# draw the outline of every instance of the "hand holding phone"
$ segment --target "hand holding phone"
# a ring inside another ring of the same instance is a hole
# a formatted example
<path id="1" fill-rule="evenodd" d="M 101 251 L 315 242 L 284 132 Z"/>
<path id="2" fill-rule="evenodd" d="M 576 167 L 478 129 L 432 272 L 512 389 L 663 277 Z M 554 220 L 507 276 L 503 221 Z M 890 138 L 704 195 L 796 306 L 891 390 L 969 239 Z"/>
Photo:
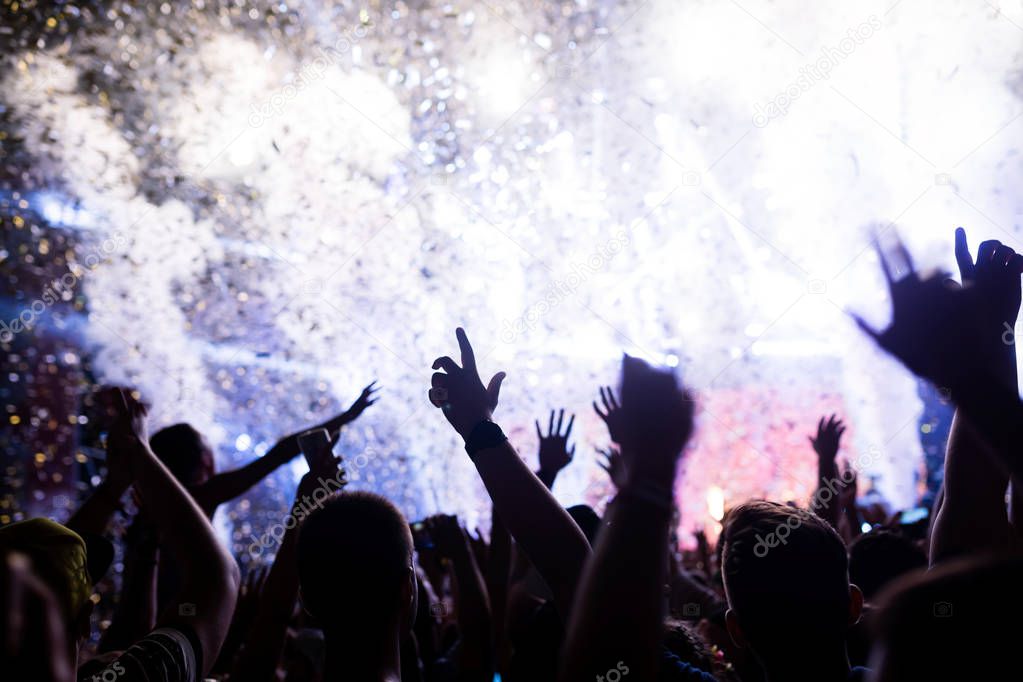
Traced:
<path id="1" fill-rule="evenodd" d="M 323 428 L 317 428 L 298 434 L 298 445 L 309 466 L 310 470 L 314 470 L 323 464 L 325 460 L 331 457 L 332 447 L 328 431 Z"/>

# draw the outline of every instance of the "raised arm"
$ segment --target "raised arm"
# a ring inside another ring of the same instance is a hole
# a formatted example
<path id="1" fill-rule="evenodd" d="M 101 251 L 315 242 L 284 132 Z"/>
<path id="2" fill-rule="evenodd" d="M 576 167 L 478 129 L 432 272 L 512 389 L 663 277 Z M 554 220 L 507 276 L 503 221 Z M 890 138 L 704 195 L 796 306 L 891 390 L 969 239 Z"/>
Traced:
<path id="1" fill-rule="evenodd" d="M 134 484 L 152 521 L 161 534 L 163 544 L 169 548 L 180 565 L 182 584 L 181 591 L 156 622 L 158 627 L 177 627 L 193 631 L 201 647 L 202 671 L 203 675 L 212 666 L 228 629 L 236 598 L 239 576 L 238 568 L 233 558 L 219 543 L 206 517 L 189 494 L 150 450 L 146 433 L 144 408 L 126 391 L 120 391 L 120 412 L 110 436 L 110 447 L 118 449 L 130 463 Z"/>
<path id="2" fill-rule="evenodd" d="M 143 512 L 139 512 L 134 518 L 125 535 L 124 572 L 121 591 L 110 625 L 104 632 L 98 647 L 99 652 L 123 650 L 150 632 L 155 625 L 157 616 L 157 590 L 158 536 L 155 529 L 147 521 Z"/>
<path id="3" fill-rule="evenodd" d="M 1009 480 L 1007 471 L 995 457 L 984 456 L 985 442 L 964 413 L 958 409 L 950 432 L 945 459 L 945 501 L 935 519 L 931 537 L 930 558 L 932 564 L 953 557 L 994 548 L 1006 548 L 1012 535 L 1005 503 L 1005 495 Z M 1017 386 L 1014 344 L 1004 331 L 1013 329 L 1020 305 L 1020 281 L 1018 259 L 1012 250 L 996 241 L 986 241 L 979 246 L 976 261 L 971 257 L 964 229 L 956 230 L 955 252 L 963 285 L 982 292 L 980 326 L 977 331 L 984 336 L 989 349 L 993 369 L 1009 389 Z"/>
<path id="4" fill-rule="evenodd" d="M 501 519 L 519 546 L 528 556 L 552 590 L 556 607 L 564 619 L 569 613 L 578 580 L 590 552 L 588 542 L 565 509 L 558 504 L 546 487 L 526 465 L 491 418 L 497 406 L 500 387 L 505 375 L 498 372 L 484 388 L 478 373 L 472 348 L 463 330 L 459 328 L 456 333 L 461 352 L 462 366 L 446 355 L 433 362 L 433 373 L 430 400 L 434 406 L 442 409 L 445 417 L 466 443 L 466 450 L 477 469 Z"/>
<path id="5" fill-rule="evenodd" d="M 1006 382 L 1003 367 L 991 354 L 991 342 L 984 330 L 987 323 L 987 294 L 982 286 L 957 287 L 941 274 L 922 279 L 911 268 L 908 275 L 896 282 L 884 253 L 880 258 L 889 287 L 893 308 L 892 323 L 883 331 L 875 331 L 860 319 L 858 324 L 883 348 L 898 358 L 914 373 L 950 390 L 952 399 L 974 427 L 983 444 L 982 452 L 992 458 L 995 465 L 1018 477 L 1023 473 L 1023 409 L 1017 391 Z M 949 503 L 947 472 L 942 512 Z M 1021 256 L 1013 256 L 1007 264 L 1014 269 Z M 908 262 L 908 253 L 901 256 Z M 1001 500 L 1004 509 L 1004 488 Z"/>
<path id="6" fill-rule="evenodd" d="M 841 513 L 840 495 L 833 493 L 825 497 L 821 493 L 833 481 L 840 481 L 837 460 L 841 437 L 845 430 L 844 424 L 834 414 L 829 417 L 822 417 L 818 423 L 816 436 L 809 436 L 808 438 L 817 456 L 818 467 L 817 472 L 818 477 L 813 496 L 812 510 L 837 530 Z"/>
<path id="7" fill-rule="evenodd" d="M 668 560 L 668 540 L 677 462 L 692 431 L 693 403 L 671 373 L 655 371 L 640 360 L 628 357 L 623 361 L 620 441 L 628 475 L 610 508 L 593 557 L 585 571 L 563 650 L 563 664 L 559 679 L 565 682 L 599 678 L 622 662 L 638 680 L 658 679 Z"/>
<path id="8" fill-rule="evenodd" d="M 297 438 L 305 429 L 282 438 L 264 455 L 239 468 L 213 476 L 206 482 L 191 491 L 196 500 L 204 510 L 210 513 L 219 505 L 239 496 L 298 455 L 300 451 Z M 337 441 L 342 427 L 356 419 L 368 407 L 376 401 L 375 391 L 378 390 L 374 382 L 363 389 L 359 397 L 348 410 L 312 428 L 323 428 L 327 430 L 333 442 Z"/>
<path id="9" fill-rule="evenodd" d="M 427 524 L 441 557 L 449 561 L 452 569 L 456 616 L 460 635 L 459 658 L 459 679 L 465 682 L 492 682 L 494 675 L 493 631 L 491 613 L 484 582 L 466 536 L 456 517 L 441 515 L 429 518 Z"/>
<path id="10" fill-rule="evenodd" d="M 494 642 L 497 672 L 505 676 L 506 655 L 510 650 L 508 646 L 506 624 L 510 574 L 512 558 L 512 539 L 496 511 L 492 508 L 490 542 L 485 577 L 488 593 L 494 632 Z"/>
<path id="11" fill-rule="evenodd" d="M 106 471 L 102 481 L 87 499 L 74 513 L 65 525 L 70 529 L 81 534 L 104 535 L 116 511 L 120 510 L 120 501 L 132 483 L 131 472 L 127 462 L 123 461 L 123 454 L 109 447 L 109 439 L 106 454 Z M 120 388 L 104 388 L 97 397 L 105 413 L 105 417 L 112 421 L 117 415 L 114 399 L 119 399 Z M 93 580 L 98 581 L 103 576 L 93 576 Z"/>
<path id="12" fill-rule="evenodd" d="M 840 492 L 839 497 L 842 508 L 848 535 L 843 535 L 843 539 L 849 544 L 862 534 L 862 523 L 857 505 L 858 495 L 858 474 L 850 463 L 846 461 L 842 478 L 845 485 Z"/>

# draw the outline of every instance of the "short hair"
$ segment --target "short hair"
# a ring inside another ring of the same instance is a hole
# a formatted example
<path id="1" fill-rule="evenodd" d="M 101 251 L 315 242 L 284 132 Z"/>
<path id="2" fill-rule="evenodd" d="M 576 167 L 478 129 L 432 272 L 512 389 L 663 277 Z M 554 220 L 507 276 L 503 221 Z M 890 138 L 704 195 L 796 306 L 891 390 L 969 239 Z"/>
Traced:
<path id="1" fill-rule="evenodd" d="M 73 623 L 82 613 L 92 592 L 92 581 L 89 574 L 86 544 L 76 532 L 47 518 L 33 518 L 0 527 L 0 553 L 11 551 L 21 552 L 30 559 L 34 573 L 53 593 L 67 623 Z"/>
<path id="2" fill-rule="evenodd" d="M 178 423 L 160 430 L 150 437 L 150 447 L 159 460 L 165 464 L 178 481 L 187 487 L 198 482 L 200 474 L 204 468 L 209 469 L 211 474 L 213 467 L 213 455 L 203 437 L 194 427 L 186 423 Z"/>
<path id="3" fill-rule="evenodd" d="M 411 531 L 405 517 L 390 501 L 373 493 L 361 491 L 335 495 L 306 517 L 299 531 L 298 548 L 299 579 L 304 607 L 326 630 L 352 626 L 382 627 L 393 621 L 401 611 L 402 586 L 412 568 L 413 545 Z"/>
<path id="4" fill-rule="evenodd" d="M 873 600 L 887 584 L 906 573 L 927 568 L 928 563 L 926 553 L 905 536 L 885 530 L 876 530 L 862 535 L 851 543 L 849 550 L 849 566 L 850 580 L 860 588 L 867 600 Z"/>
<path id="5" fill-rule="evenodd" d="M 880 682 L 910 679 L 1004 679 L 1015 665 L 1018 630 L 1013 624 L 1023 607 L 1023 557 L 1002 558 L 982 557 L 951 560 L 927 572 L 905 576 L 883 591 L 879 601 L 880 609 L 874 621 L 876 637 L 872 665 Z"/>
<path id="6" fill-rule="evenodd" d="M 791 641 L 793 631 L 820 641 L 843 637 L 847 629 L 850 597 L 846 548 L 834 529 L 812 512 L 763 500 L 755 500 L 737 506 L 726 517 L 722 535 L 723 548 L 722 573 L 728 602 L 752 647 L 762 655 L 781 640 Z"/>

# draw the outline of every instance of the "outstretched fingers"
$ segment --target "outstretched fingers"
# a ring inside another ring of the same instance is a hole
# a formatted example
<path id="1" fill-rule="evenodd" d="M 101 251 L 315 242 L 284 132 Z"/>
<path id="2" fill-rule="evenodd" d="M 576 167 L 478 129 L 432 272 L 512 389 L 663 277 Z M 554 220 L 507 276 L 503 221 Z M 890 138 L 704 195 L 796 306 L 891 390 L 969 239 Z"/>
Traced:
<path id="1" fill-rule="evenodd" d="M 442 369 L 449 374 L 456 374 L 461 368 L 455 363 L 453 359 L 448 356 L 443 356 L 438 358 L 433 363 L 431 368 L 435 370 Z"/>
<path id="2" fill-rule="evenodd" d="M 464 329 L 460 327 L 456 329 L 456 336 L 461 353 L 462 367 L 467 370 L 476 371 L 476 364 L 474 352 Z"/>
<path id="3" fill-rule="evenodd" d="M 486 391 L 491 410 L 496 409 L 499 402 L 499 394 L 502 383 L 506 376 L 506 372 L 500 371 L 493 376 L 487 384 Z"/>
<path id="4" fill-rule="evenodd" d="M 859 328 L 876 342 L 881 343 L 882 337 L 882 333 L 876 330 L 860 316 L 854 313 L 849 313 Z"/>
<path id="5" fill-rule="evenodd" d="M 973 280 L 975 273 L 975 266 L 968 247 L 966 232 L 962 227 L 957 227 L 955 234 L 955 256 L 959 268 L 962 283 L 965 284 Z"/>

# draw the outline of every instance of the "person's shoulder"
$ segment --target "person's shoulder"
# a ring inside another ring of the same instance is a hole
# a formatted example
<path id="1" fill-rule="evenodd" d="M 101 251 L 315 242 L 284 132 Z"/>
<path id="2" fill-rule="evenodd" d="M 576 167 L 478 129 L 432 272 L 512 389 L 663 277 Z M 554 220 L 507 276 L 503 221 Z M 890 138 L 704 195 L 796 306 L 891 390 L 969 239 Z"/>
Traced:
<path id="1" fill-rule="evenodd" d="M 659 682 L 716 682 L 715 677 L 707 672 L 683 661 L 676 655 L 665 648 L 661 649 L 661 668 Z"/>
<path id="2" fill-rule="evenodd" d="M 848 678 L 848 682 L 864 682 L 869 678 L 870 670 L 864 667 L 856 666 L 851 669 L 850 674 Z"/>
<path id="3" fill-rule="evenodd" d="M 196 636 L 186 627 L 158 627 L 136 643 L 90 679 L 115 679 L 107 673 L 112 673 L 119 682 L 133 682 L 137 680 L 149 682 L 198 682 L 202 670 L 201 649 Z"/>

